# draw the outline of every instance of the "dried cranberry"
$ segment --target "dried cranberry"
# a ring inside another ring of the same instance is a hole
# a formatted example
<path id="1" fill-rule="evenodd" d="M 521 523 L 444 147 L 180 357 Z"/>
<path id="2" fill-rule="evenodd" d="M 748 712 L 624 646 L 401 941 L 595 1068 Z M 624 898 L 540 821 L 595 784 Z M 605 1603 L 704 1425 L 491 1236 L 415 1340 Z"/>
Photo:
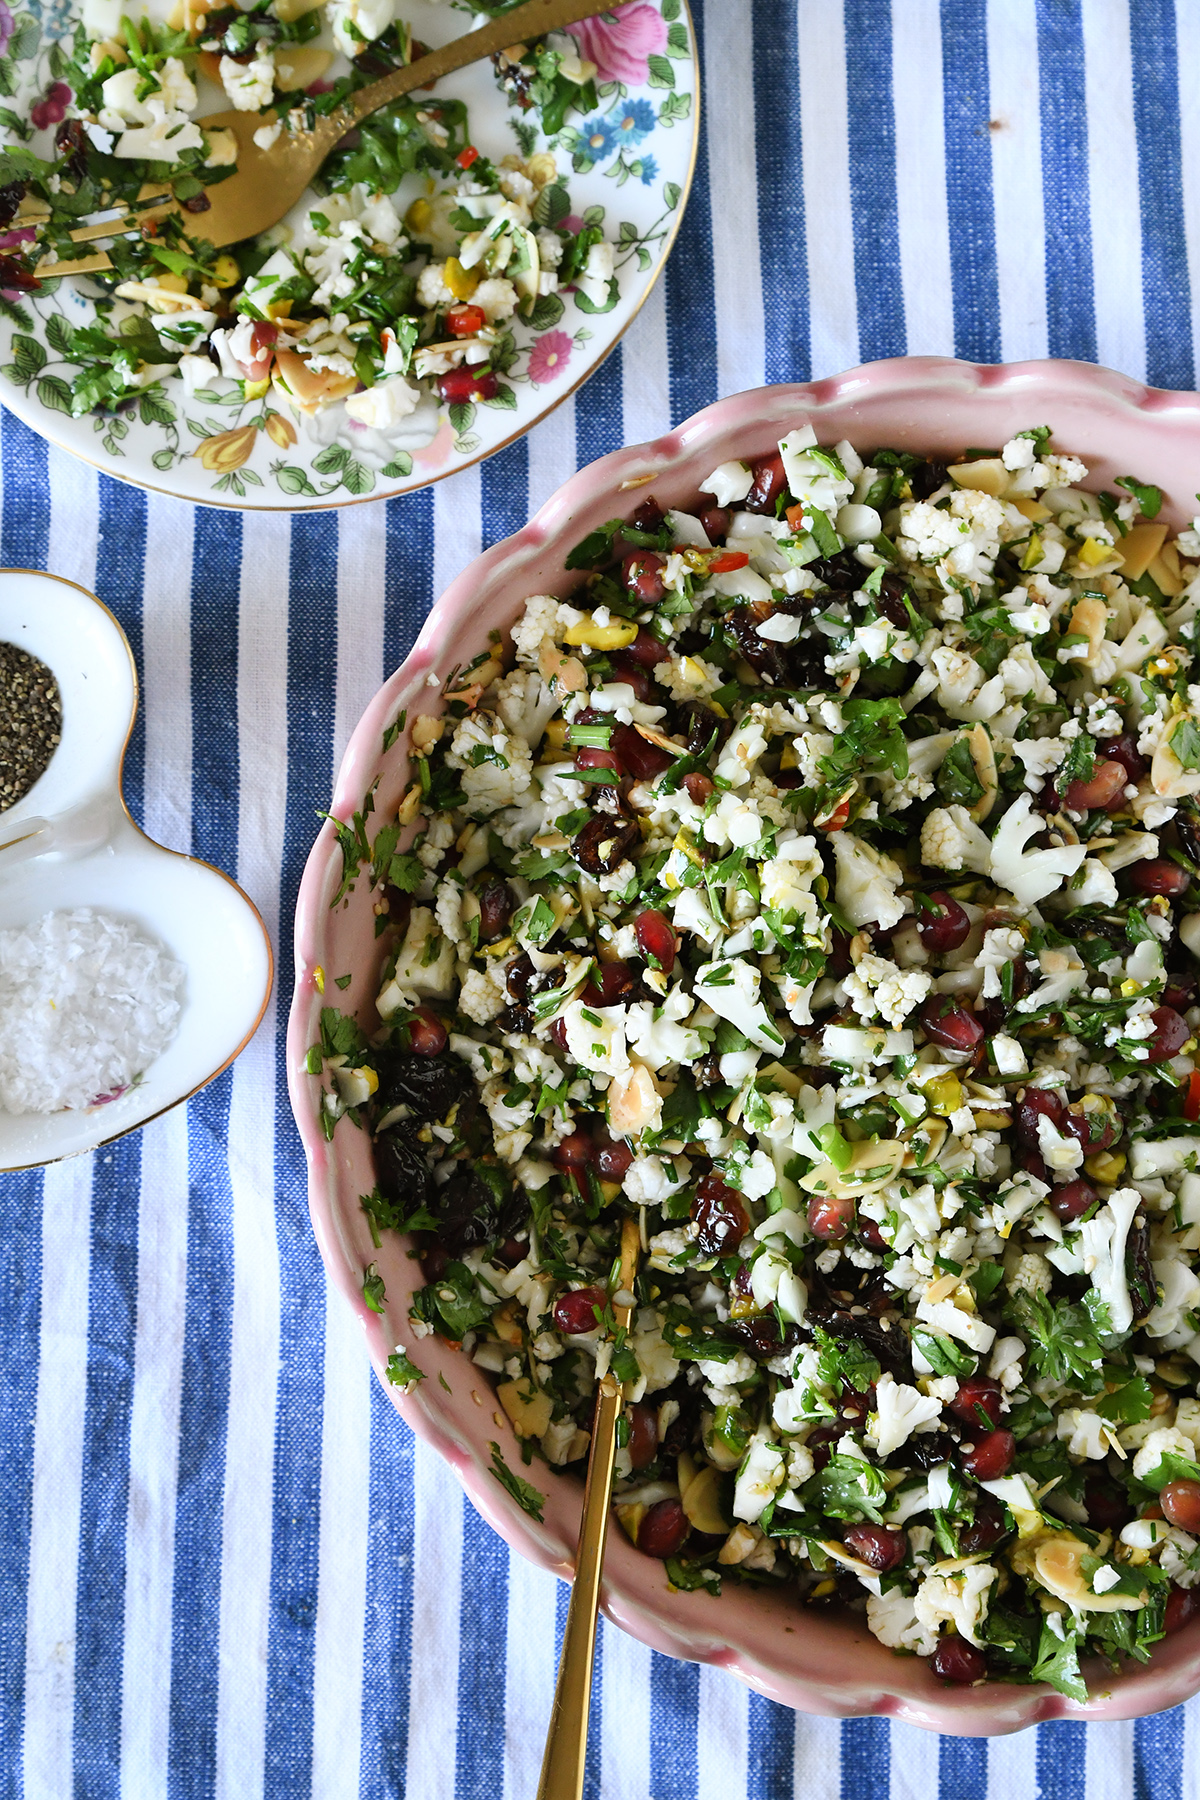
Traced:
<path id="1" fill-rule="evenodd" d="M 703 508 L 699 514 L 700 522 L 711 544 L 723 543 L 728 534 L 731 522 L 731 510 L 713 505 Z"/>
<path id="2" fill-rule="evenodd" d="M 778 497 L 786 490 L 786 478 L 781 455 L 777 453 L 763 457 L 751 464 L 752 484 L 749 492 L 742 503 L 743 509 L 748 512 L 774 514 Z"/>
<path id="3" fill-rule="evenodd" d="M 878 593 L 875 597 L 876 610 L 900 631 L 909 629 L 911 622 L 905 601 L 907 586 L 903 578 L 890 571 L 883 575 Z"/>
<path id="4" fill-rule="evenodd" d="M 409 1107 L 418 1124 L 442 1121 L 455 1104 L 459 1106 L 458 1119 L 461 1126 L 466 1112 L 476 1103 L 477 1091 L 467 1066 L 452 1054 L 417 1054 L 411 1051 L 389 1051 L 380 1054 L 378 1069 L 380 1079 L 376 1102 L 381 1115 L 402 1103 Z"/>
<path id="5" fill-rule="evenodd" d="M 517 1266 L 527 1254 L 529 1249 L 528 1243 L 509 1236 L 494 1252 L 492 1260 L 504 1267 L 511 1269 Z"/>
<path id="6" fill-rule="evenodd" d="M 961 1005 L 945 996 L 933 995 L 922 1005 L 920 1016 L 920 1022 L 927 1038 L 938 1045 L 965 1053 L 973 1051 L 983 1038 L 983 1029 L 977 1018 Z"/>
<path id="7" fill-rule="evenodd" d="M 982 1497 L 976 1502 L 972 1522 L 957 1529 L 957 1544 L 960 1555 L 969 1556 L 990 1550 L 1006 1533 L 1004 1514 L 998 1504 L 993 1500 Z"/>
<path id="8" fill-rule="evenodd" d="M 650 495 L 643 500 L 631 516 L 629 523 L 635 530 L 651 535 L 661 530 L 665 523 L 665 515 L 654 496 Z"/>
<path id="9" fill-rule="evenodd" d="M 585 1167 L 590 1160 L 593 1153 L 593 1140 L 583 1133 L 576 1131 L 562 1138 L 552 1149 L 550 1155 L 554 1166 L 561 1171 L 578 1171 Z"/>
<path id="10" fill-rule="evenodd" d="M 1200 1480 L 1181 1478 L 1167 1483 L 1160 1491 L 1159 1503 L 1168 1522 L 1193 1535 L 1200 1535 Z"/>
<path id="11" fill-rule="evenodd" d="M 908 1549 L 907 1534 L 902 1530 L 867 1524 L 858 1524 L 847 1527 L 843 1535 L 843 1544 L 849 1553 L 878 1573 L 884 1573 L 898 1566 L 905 1559 Z"/>
<path id="12" fill-rule="evenodd" d="M 833 1446 L 844 1433 L 842 1426 L 819 1426 L 809 1433 L 806 1444 L 813 1459 L 814 1471 L 819 1472 L 826 1467 L 833 1452 Z"/>
<path id="13" fill-rule="evenodd" d="M 491 943 L 506 935 L 514 912 L 517 906 L 517 900 L 513 891 L 505 881 L 497 879 L 488 883 L 479 894 L 479 920 L 480 942 Z"/>
<path id="14" fill-rule="evenodd" d="M 62 121 L 55 133 L 55 148 L 59 156 L 69 158 L 64 172 L 78 184 L 86 177 L 92 146 L 82 121 L 77 118 Z"/>
<path id="15" fill-rule="evenodd" d="M 1099 1202 L 1099 1192 L 1085 1179 L 1079 1178 L 1054 1188 L 1047 1198 L 1047 1203 L 1051 1211 L 1062 1221 L 1069 1222 L 1080 1218 L 1093 1206 Z"/>
<path id="16" fill-rule="evenodd" d="M 637 780 L 644 781 L 655 779 L 671 766 L 675 759 L 670 752 L 664 750 L 641 735 L 633 726 L 620 724 L 615 727 L 611 743 L 627 772 Z"/>
<path id="17" fill-rule="evenodd" d="M 592 817 L 573 840 L 572 854 L 585 872 L 595 875 L 612 873 L 626 858 L 631 850 L 641 839 L 636 823 L 613 815 L 598 813 Z"/>
<path id="18" fill-rule="evenodd" d="M 580 1289 L 567 1291 L 559 1295 L 554 1304 L 552 1316 L 555 1328 L 565 1335 L 582 1335 L 593 1331 L 597 1328 L 596 1310 L 603 1310 L 606 1305 L 606 1296 L 600 1288 L 586 1287 Z"/>
<path id="19" fill-rule="evenodd" d="M 634 1470 L 639 1470 L 653 1462 L 658 1452 L 658 1433 L 657 1408 L 638 1401 L 627 1408 L 630 1431 L 628 1443 L 631 1465 Z"/>
<path id="20" fill-rule="evenodd" d="M 438 1219 L 438 1239 L 451 1256 L 460 1256 L 465 1250 L 508 1236 L 519 1220 L 520 1213 L 513 1205 L 513 1194 L 499 1203 L 493 1188 L 472 1168 L 453 1176 L 441 1187 L 436 1189 L 429 1202 Z"/>
<path id="21" fill-rule="evenodd" d="M 986 1660 L 982 1651 L 966 1639 L 958 1636 L 947 1636 L 940 1639 L 931 1661 L 933 1672 L 941 1680 L 963 1685 L 973 1684 L 984 1679 L 987 1672 Z"/>
<path id="22" fill-rule="evenodd" d="M 497 375 L 489 368 L 464 365 L 450 370 L 436 378 L 441 398 L 450 405 L 477 402 L 485 402 L 495 397 L 499 385 Z"/>
<path id="23" fill-rule="evenodd" d="M 980 1437 L 974 1444 L 972 1449 L 960 1452 L 963 1470 L 974 1479 L 981 1482 L 995 1480 L 1007 1474 L 1015 1457 L 1016 1441 L 1012 1433 L 1003 1429 L 995 1429 Z"/>
<path id="24" fill-rule="evenodd" d="M 1038 1120 L 1043 1117 L 1049 1119 L 1054 1126 L 1061 1131 L 1066 1120 L 1067 1110 L 1065 1100 L 1058 1090 L 1039 1087 L 1028 1087 L 1017 1107 L 1015 1121 L 1016 1135 L 1021 1143 L 1035 1149 L 1039 1147 Z"/>
<path id="25" fill-rule="evenodd" d="M 691 1216 L 697 1226 L 696 1242 L 704 1256 L 719 1256 L 733 1253 L 749 1229 L 749 1219 L 740 1195 L 713 1172 L 700 1179 L 691 1208 Z"/>
<path id="26" fill-rule="evenodd" d="M 633 1151 L 627 1143 L 617 1140 L 601 1140 L 596 1143 L 591 1162 L 601 1180 L 613 1182 L 622 1182 L 633 1160 Z"/>
<path id="27" fill-rule="evenodd" d="M 193 214 L 201 214 L 211 209 L 212 203 L 207 194 L 203 192 L 182 201 L 184 209 Z"/>
<path id="28" fill-rule="evenodd" d="M 377 1185 L 385 1196 L 402 1201 L 407 1209 L 425 1202 L 433 1191 L 432 1174 L 422 1147 L 411 1131 L 411 1121 L 407 1131 L 403 1123 L 378 1135 L 375 1140 L 374 1157 Z"/>
<path id="29" fill-rule="evenodd" d="M 674 966 L 676 951 L 675 933 L 672 925 L 663 913 L 653 909 L 644 909 L 636 917 L 635 928 L 639 949 L 647 959 L 653 957 L 662 971 L 669 976 Z"/>
<path id="30" fill-rule="evenodd" d="M 448 1041 L 448 1033 L 444 1022 L 430 1008 L 422 1006 L 416 1009 L 407 1022 L 409 1048 L 414 1054 L 427 1057 L 438 1055 L 445 1049 Z"/>
<path id="31" fill-rule="evenodd" d="M 1200 1587 L 1184 1588 L 1172 1584 L 1167 1600 L 1164 1618 L 1164 1634 L 1170 1637 L 1200 1615 Z"/>
<path id="32" fill-rule="evenodd" d="M 24 292 L 31 292 L 40 289 L 41 283 L 29 268 L 15 257 L 7 255 L 0 255 L 0 288 Z"/>
<path id="33" fill-rule="evenodd" d="M 689 1533 L 690 1525 L 680 1500 L 664 1499 L 649 1507 L 641 1521 L 637 1535 L 637 1548 L 647 1555 L 664 1561 L 678 1553 Z"/>
<path id="34" fill-rule="evenodd" d="M 686 747 L 689 754 L 696 755 L 706 752 L 715 735 L 714 750 L 719 750 L 730 733 L 732 721 L 721 717 L 700 701 L 687 701 L 678 710 L 679 729 L 686 732 Z"/>
<path id="35" fill-rule="evenodd" d="M 909 488 L 914 499 L 921 500 L 927 499 L 948 481 L 948 467 L 938 459 L 929 459 L 916 465 L 909 471 L 908 478 Z"/>
<path id="36" fill-rule="evenodd" d="M 929 895 L 917 918 L 918 932 L 923 946 L 932 953 L 939 954 L 955 950 L 965 941 L 971 930 L 971 920 L 963 908 L 945 892 L 937 891 Z"/>
<path id="37" fill-rule="evenodd" d="M 1126 870 L 1128 883 L 1132 890 L 1138 894 L 1152 896 L 1164 896 L 1171 899 L 1178 899 L 1187 891 L 1191 879 L 1187 871 L 1169 858 L 1156 858 L 1135 863 Z"/>
<path id="38" fill-rule="evenodd" d="M 808 1223 L 815 1236 L 825 1240 L 845 1238 L 853 1228 L 855 1221 L 855 1201 L 850 1197 L 827 1195 L 817 1195 L 809 1199 L 807 1209 Z"/>
<path id="39" fill-rule="evenodd" d="M 1191 1028 L 1184 1017 L 1172 1007 L 1161 1005 L 1153 1010 L 1151 1017 L 1155 1028 L 1153 1035 L 1144 1043 L 1149 1055 L 1144 1060 L 1154 1064 L 1165 1062 L 1179 1053 L 1191 1036 Z"/>
<path id="40" fill-rule="evenodd" d="M 15 180 L 0 187 L 0 228 L 7 228 L 15 216 L 26 191 L 26 183 L 21 180 Z"/>
<path id="41" fill-rule="evenodd" d="M 1103 759 L 1120 763 L 1125 770 L 1128 784 L 1137 785 L 1147 773 L 1147 764 L 1137 749 L 1135 737 L 1127 733 L 1118 737 L 1098 740 L 1096 747 L 1098 756 Z"/>
<path id="42" fill-rule="evenodd" d="M 1094 1475 L 1087 1479 L 1084 1487 L 1083 1500 L 1089 1525 L 1098 1530 L 1116 1530 L 1125 1524 L 1133 1515 L 1126 1490 L 1109 1475 Z"/>
<path id="43" fill-rule="evenodd" d="M 960 1383 L 955 1399 L 950 1403 L 950 1411 L 976 1429 L 992 1430 L 999 1424 L 1001 1413 L 1002 1391 L 998 1382 L 988 1376 L 974 1375 Z M 986 1416 L 986 1425 L 980 1413 Z"/>
<path id="44" fill-rule="evenodd" d="M 653 605 L 664 599 L 666 592 L 663 576 L 667 558 L 658 552 L 638 550 L 629 554 L 622 561 L 622 580 L 625 586 L 638 601 L 645 605 Z"/>

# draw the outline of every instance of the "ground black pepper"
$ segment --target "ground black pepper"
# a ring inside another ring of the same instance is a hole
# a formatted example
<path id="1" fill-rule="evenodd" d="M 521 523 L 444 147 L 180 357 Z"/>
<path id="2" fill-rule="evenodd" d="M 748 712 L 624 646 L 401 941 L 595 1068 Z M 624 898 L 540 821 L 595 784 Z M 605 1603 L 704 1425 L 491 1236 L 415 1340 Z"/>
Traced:
<path id="1" fill-rule="evenodd" d="M 61 739 L 62 710 L 60 694 L 54 675 L 46 665 L 15 645 L 0 641 L 0 813 L 23 797 L 44 771 Z"/>

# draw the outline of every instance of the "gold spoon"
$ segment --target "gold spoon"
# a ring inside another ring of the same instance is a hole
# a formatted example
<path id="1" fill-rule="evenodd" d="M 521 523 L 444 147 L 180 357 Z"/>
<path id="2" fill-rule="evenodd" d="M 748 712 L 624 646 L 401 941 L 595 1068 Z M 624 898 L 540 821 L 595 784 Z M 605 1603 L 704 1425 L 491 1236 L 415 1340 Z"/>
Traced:
<path id="1" fill-rule="evenodd" d="M 602 1378 L 595 1411 L 575 1569 L 552 1712 L 536 1800 L 581 1800 L 584 1780 L 601 1570 L 610 1509 L 617 1422 L 624 1405 L 622 1387 L 611 1371 Z M 641 1250 L 638 1221 L 627 1217 L 622 1224 L 620 1275 L 620 1291 L 631 1294 Z M 618 1327 L 628 1330 L 632 1307 L 614 1302 L 614 1316 Z"/>
<path id="2" fill-rule="evenodd" d="M 232 131 L 239 147 L 235 174 L 205 190 L 209 207 L 201 214 L 185 213 L 176 200 L 71 231 L 73 243 L 95 242 L 178 212 L 187 219 L 190 233 L 219 247 L 254 237 L 276 224 L 302 196 L 328 155 L 345 134 L 384 105 L 466 65 L 606 10 L 613 0 L 527 0 L 525 4 L 350 95 L 334 113 L 316 118 L 312 130 L 282 131 L 267 150 L 254 143 L 254 134 L 276 122 L 276 112 L 225 111 L 197 121 L 202 129 Z M 113 267 L 104 252 L 69 262 L 41 262 L 36 272 L 40 276 L 89 273 Z M 144 187 L 138 200 L 151 200 L 169 189 Z"/>

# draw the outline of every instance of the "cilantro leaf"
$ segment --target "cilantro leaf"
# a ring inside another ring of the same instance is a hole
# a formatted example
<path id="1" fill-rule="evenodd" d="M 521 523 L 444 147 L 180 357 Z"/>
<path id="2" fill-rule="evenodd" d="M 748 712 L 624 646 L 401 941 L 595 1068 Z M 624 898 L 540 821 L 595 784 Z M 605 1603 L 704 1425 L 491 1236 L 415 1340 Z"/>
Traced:
<path id="1" fill-rule="evenodd" d="M 1079 1669 L 1078 1654 L 1078 1633 L 1064 1626 L 1064 1635 L 1060 1638 L 1050 1625 L 1049 1618 L 1062 1619 L 1062 1614 L 1049 1615 L 1043 1626 L 1038 1648 L 1038 1659 L 1030 1672 L 1031 1680 L 1046 1682 L 1065 1695 L 1080 1702 L 1086 1702 L 1088 1693 Z"/>
<path id="2" fill-rule="evenodd" d="M 1015 1290 L 1005 1308 L 1007 1316 L 1027 1343 L 1030 1371 L 1034 1376 L 1057 1382 L 1088 1380 L 1102 1355 L 1099 1333 L 1104 1329 L 1085 1305 L 1076 1305 L 1067 1300 L 1051 1301 L 1046 1294 Z"/>
<path id="3" fill-rule="evenodd" d="M 1163 500 L 1162 491 L 1157 486 L 1140 482 L 1132 476 L 1118 477 L 1116 484 L 1124 488 L 1137 499 L 1142 515 L 1148 519 L 1154 519 L 1160 511 Z"/>
<path id="4" fill-rule="evenodd" d="M 834 1518 L 882 1523 L 882 1507 L 887 1495 L 887 1489 L 880 1471 L 873 1465 L 858 1457 L 835 1453 L 826 1466 L 805 1483 L 802 1494 L 806 1503 Z"/>
<path id="5" fill-rule="evenodd" d="M 818 1366 L 821 1384 L 835 1386 L 841 1382 L 849 1383 L 861 1394 L 879 1380 L 880 1364 L 861 1342 L 853 1338 L 834 1338 L 818 1325 L 814 1329 L 814 1340 L 818 1348 Z"/>
<path id="6" fill-rule="evenodd" d="M 425 1378 L 424 1373 L 413 1363 L 405 1352 L 398 1350 L 387 1359 L 386 1372 L 388 1382 L 406 1390 Z"/>
<path id="7" fill-rule="evenodd" d="M 531 1484 L 516 1475 L 508 1468 L 499 1445 L 491 1441 L 492 1467 L 490 1471 L 523 1510 L 539 1523 L 543 1523 L 543 1508 L 545 1496 Z"/>

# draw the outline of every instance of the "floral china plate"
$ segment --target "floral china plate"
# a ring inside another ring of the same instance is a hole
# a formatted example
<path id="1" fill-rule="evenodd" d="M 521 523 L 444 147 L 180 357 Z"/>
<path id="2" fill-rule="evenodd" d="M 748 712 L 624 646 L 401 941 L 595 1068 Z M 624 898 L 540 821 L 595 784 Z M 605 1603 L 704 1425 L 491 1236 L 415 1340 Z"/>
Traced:
<path id="1" fill-rule="evenodd" d="M 438 83 L 437 94 L 467 104 L 473 140 L 496 161 L 515 152 L 553 150 L 560 174 L 546 198 L 559 231 L 599 225 L 615 249 L 616 292 L 600 311 L 575 287 L 539 296 L 528 318 L 514 317 L 499 392 L 488 402 L 433 403 L 423 408 L 419 429 L 385 438 L 350 418 L 341 400 L 310 417 L 288 406 L 275 389 L 253 398 L 242 381 L 217 380 L 193 393 L 174 374 L 110 411 L 71 416 L 71 329 L 94 322 L 98 287 L 85 276 L 47 281 L 33 294 L 0 289 L 0 400 L 38 433 L 119 479 L 204 504 L 264 509 L 311 509 L 408 492 L 477 462 L 527 431 L 590 375 L 619 339 L 660 275 L 681 220 L 694 163 L 697 131 L 697 70 L 688 0 L 633 0 L 573 28 L 582 56 L 595 65 L 596 107 L 571 113 L 549 141 L 537 129 L 541 114 L 511 107 L 489 63 L 471 65 Z M 79 0 L 0 0 L 0 168 L 6 143 L 54 157 L 54 132 L 73 104 L 69 50 Z M 434 47 L 471 28 L 465 10 L 422 0 L 396 6 L 420 41 Z M 19 229 L 0 233 L 0 255 L 20 241 Z M 200 94 L 214 112 L 223 102 L 219 88 Z"/>

